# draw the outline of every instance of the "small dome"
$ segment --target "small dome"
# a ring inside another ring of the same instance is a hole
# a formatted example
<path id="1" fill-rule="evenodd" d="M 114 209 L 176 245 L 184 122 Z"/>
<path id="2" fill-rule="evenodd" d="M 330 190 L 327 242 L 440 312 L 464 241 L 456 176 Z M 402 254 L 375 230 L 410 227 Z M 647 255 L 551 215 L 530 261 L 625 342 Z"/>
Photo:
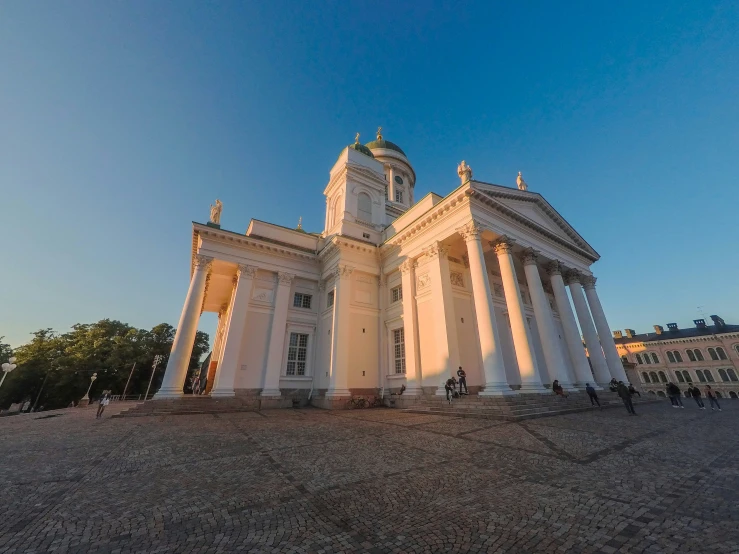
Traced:
<path id="1" fill-rule="evenodd" d="M 368 147 L 357 142 L 348 146 L 348 147 L 353 149 L 371 158 L 374 158 L 374 156 L 370 149 Z"/>
<path id="2" fill-rule="evenodd" d="M 368 149 L 386 149 L 393 150 L 398 152 L 404 156 L 407 157 L 403 150 L 397 145 L 389 141 L 384 140 L 381 137 L 377 140 L 371 141 L 364 146 Z"/>

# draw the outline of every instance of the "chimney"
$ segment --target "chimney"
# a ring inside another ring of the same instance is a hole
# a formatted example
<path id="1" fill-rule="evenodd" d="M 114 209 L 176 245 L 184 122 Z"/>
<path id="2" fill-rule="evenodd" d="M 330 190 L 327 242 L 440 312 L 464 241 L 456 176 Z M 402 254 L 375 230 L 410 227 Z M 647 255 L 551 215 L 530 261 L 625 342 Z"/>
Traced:
<path id="1" fill-rule="evenodd" d="M 634 337 L 636 334 L 635 330 L 631 329 L 625 329 L 625 332 L 628 338 L 634 338 Z"/>
<path id="2" fill-rule="evenodd" d="M 698 329 L 706 329 L 706 324 L 704 319 L 697 319 L 693 321 L 695 322 L 694 323 Z"/>
<path id="3" fill-rule="evenodd" d="M 657 335 L 661 335 L 662 334 L 664 330 L 662 326 L 658 325 L 653 325 L 654 329 Z"/>
<path id="4" fill-rule="evenodd" d="M 716 315 L 712 315 L 710 316 L 713 321 L 716 328 L 716 331 L 723 331 L 726 325 L 723 319 L 720 317 Z"/>
<path id="5" fill-rule="evenodd" d="M 678 331 L 678 327 L 677 323 L 668 323 L 667 326 L 670 331 Z"/>
<path id="6" fill-rule="evenodd" d="M 615 339 L 619 339 L 623 338 L 623 334 L 621 330 L 615 330 L 617 331 L 613 331 L 613 336 Z"/>

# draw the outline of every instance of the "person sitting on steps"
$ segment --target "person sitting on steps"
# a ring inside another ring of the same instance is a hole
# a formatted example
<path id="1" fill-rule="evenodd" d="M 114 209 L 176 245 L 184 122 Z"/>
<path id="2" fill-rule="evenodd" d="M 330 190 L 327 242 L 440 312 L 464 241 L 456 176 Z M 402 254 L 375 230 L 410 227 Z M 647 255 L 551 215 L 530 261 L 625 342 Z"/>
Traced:
<path id="1" fill-rule="evenodd" d="M 451 404 L 451 399 L 455 390 L 455 381 L 453 378 L 449 378 L 446 382 L 445 386 L 446 396 L 447 401 Z M 452 394 L 452 396 L 449 395 Z"/>
<path id="2" fill-rule="evenodd" d="M 561 396 L 565 398 L 568 396 L 564 391 L 558 380 L 554 380 L 552 384 L 552 389 L 555 394 Z"/>

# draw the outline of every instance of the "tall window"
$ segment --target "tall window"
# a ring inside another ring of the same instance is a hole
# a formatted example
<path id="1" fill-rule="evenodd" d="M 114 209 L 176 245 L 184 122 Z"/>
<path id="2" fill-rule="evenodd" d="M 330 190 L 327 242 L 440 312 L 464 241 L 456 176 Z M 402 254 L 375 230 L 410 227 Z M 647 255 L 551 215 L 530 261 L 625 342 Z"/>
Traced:
<path id="1" fill-rule="evenodd" d="M 676 362 L 681 363 L 683 362 L 683 359 L 680 352 L 678 351 L 674 351 L 674 354 Z"/>
<path id="2" fill-rule="evenodd" d="M 643 381 L 646 383 L 650 383 L 650 379 L 648 374 L 647 372 L 643 372 L 641 373 Z"/>
<path id="3" fill-rule="evenodd" d="M 402 203 L 403 203 L 403 191 L 399 189 L 396 188 L 395 193 L 395 202 Z"/>
<path id="4" fill-rule="evenodd" d="M 668 361 L 673 363 L 675 362 L 675 358 L 672 351 L 667 351 L 667 355 Z"/>
<path id="5" fill-rule="evenodd" d="M 666 383 L 667 382 L 667 378 L 664 372 L 663 371 L 659 371 L 659 378 L 662 383 Z"/>
<path id="6" fill-rule="evenodd" d="M 682 373 L 684 378 L 687 383 L 691 383 L 692 381 L 692 380 L 688 371 L 687 370 L 683 370 Z"/>
<path id="7" fill-rule="evenodd" d="M 651 352 L 651 356 L 653 363 L 658 364 L 660 363 L 657 354 L 653 352 L 652 354 Z"/>
<path id="8" fill-rule="evenodd" d="M 649 358 L 649 353 L 644 353 L 644 359 L 645 363 L 649 365 L 652 363 L 650 357 Z"/>
<path id="9" fill-rule="evenodd" d="M 406 372 L 405 346 L 404 335 L 404 328 L 401 328 L 393 330 L 394 356 L 395 372 L 397 374 L 402 374 Z"/>
<path id="10" fill-rule="evenodd" d="M 716 350 L 718 356 L 720 360 L 726 360 L 728 359 L 726 354 L 723 348 L 719 347 L 717 347 Z"/>
<path id="11" fill-rule="evenodd" d="M 291 333 L 290 337 L 287 360 L 286 375 L 291 376 L 305 376 L 307 354 L 308 338 L 308 334 L 295 333 Z"/>
<path id="12" fill-rule="evenodd" d="M 372 222 L 372 202 L 370 196 L 364 192 L 360 192 L 358 196 L 358 218 L 363 221 L 370 223 Z"/>
<path id="13" fill-rule="evenodd" d="M 656 373 L 652 371 L 650 374 L 651 381 L 654 383 L 658 383 L 659 381 L 658 377 Z"/>
<path id="14" fill-rule="evenodd" d="M 719 375 L 722 380 L 722 381 L 727 382 L 729 381 L 728 375 L 724 369 L 718 369 Z"/>
<path id="15" fill-rule="evenodd" d="M 734 370 L 734 369 L 729 368 L 728 370 L 727 368 L 727 373 L 730 380 L 735 382 L 739 380 Z"/>
<path id="16" fill-rule="evenodd" d="M 719 359 L 715 349 L 713 348 L 708 348 L 708 352 L 711 359 L 712 360 L 717 360 Z"/>
<path id="17" fill-rule="evenodd" d="M 336 291 L 332 290 L 328 292 L 327 299 L 327 307 L 330 307 L 334 305 L 335 297 L 335 292 Z"/>
<path id="18" fill-rule="evenodd" d="M 676 371 L 675 374 L 677 378 L 678 382 L 683 383 L 685 382 L 684 378 L 681 372 L 680 371 Z"/>
<path id="19" fill-rule="evenodd" d="M 737 353 L 738 356 L 739 354 L 739 344 L 735 345 L 734 347 Z"/>
<path id="20" fill-rule="evenodd" d="M 638 363 L 639 364 L 643 364 L 643 362 L 640 354 L 637 353 L 636 355 L 636 359 Z"/>
<path id="21" fill-rule="evenodd" d="M 312 296 L 307 294 L 299 293 L 295 293 L 294 298 L 293 307 L 310 309 L 311 307 Z"/>
<path id="22" fill-rule="evenodd" d="M 696 360 L 695 356 L 692 350 L 686 350 L 687 353 L 689 361 L 695 362 Z"/>
<path id="23" fill-rule="evenodd" d="M 706 379 L 704 375 L 702 370 L 696 370 L 696 373 L 700 382 L 705 383 L 706 381 Z"/>
<path id="24" fill-rule="evenodd" d="M 714 378 L 710 370 L 706 369 L 705 371 L 704 369 L 704 375 L 707 381 L 710 382 L 714 382 Z"/>
<path id="25" fill-rule="evenodd" d="M 704 357 L 702 353 L 699 349 L 695 349 L 694 352 L 697 361 L 704 361 Z"/>
<path id="26" fill-rule="evenodd" d="M 402 300 L 403 297 L 402 292 L 402 286 L 398 286 L 391 289 L 391 299 L 392 303 L 398 302 L 398 301 Z"/>

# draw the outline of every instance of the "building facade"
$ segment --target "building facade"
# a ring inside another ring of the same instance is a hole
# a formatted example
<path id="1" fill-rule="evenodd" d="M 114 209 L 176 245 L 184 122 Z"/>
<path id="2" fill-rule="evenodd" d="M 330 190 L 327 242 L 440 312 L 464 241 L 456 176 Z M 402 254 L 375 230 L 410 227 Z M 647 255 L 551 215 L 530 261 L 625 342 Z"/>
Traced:
<path id="1" fill-rule="evenodd" d="M 220 203 L 213 207 L 209 224 L 193 223 L 191 280 L 164 380 L 155 398 L 180 397 L 200 313 L 208 310 L 219 314 L 206 392 L 212 396 L 256 395 L 280 405 L 290 398 L 309 396 L 315 404 L 331 406 L 350 397 L 406 388 L 405 395 L 444 394 L 443 383 L 462 366 L 473 394 L 496 395 L 545 392 L 555 378 L 567 389 L 627 378 L 597 294 L 590 266 L 600 257 L 539 193 L 531 192 L 519 173 L 516 188 L 476 181 L 465 161 L 458 166 L 458 187 L 444 197 L 433 193 L 414 199 L 415 171 L 402 149 L 378 135 L 376 140 L 362 146 L 358 140 L 340 153 L 324 191 L 326 202 L 325 226 L 321 233 L 308 233 L 252 219 L 245 234 L 220 229 Z M 578 323 L 589 349 L 589 364 Z"/>
<path id="2" fill-rule="evenodd" d="M 723 398 L 735 398 L 739 397 L 739 325 L 728 325 L 720 316 L 712 315 L 713 325 L 708 325 L 704 319 L 694 320 L 695 328 L 679 329 L 676 323 L 667 323 L 667 330 L 658 325 L 654 325 L 655 333 L 636 334 L 634 330 L 614 331 L 614 339 L 618 351 L 623 360 L 630 362 L 626 367 L 633 365 L 628 371 L 631 382 L 640 385 L 642 390 L 662 396 L 665 392 L 665 385 L 669 382 L 677 384 L 685 394 L 690 384 L 698 385 L 701 389 L 708 383 Z"/>

